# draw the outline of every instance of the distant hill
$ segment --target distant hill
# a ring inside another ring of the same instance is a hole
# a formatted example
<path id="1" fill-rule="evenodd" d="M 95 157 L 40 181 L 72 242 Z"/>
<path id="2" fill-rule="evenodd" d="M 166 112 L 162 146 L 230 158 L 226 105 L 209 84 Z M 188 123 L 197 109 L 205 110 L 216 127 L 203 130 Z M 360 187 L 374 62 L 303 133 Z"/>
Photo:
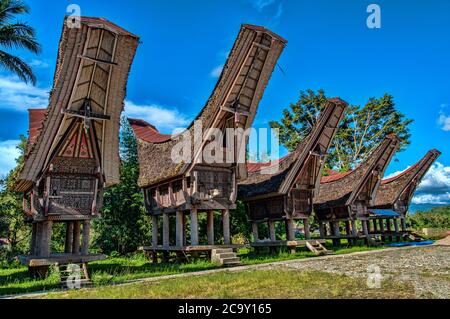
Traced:
<path id="1" fill-rule="evenodd" d="M 447 206 L 449 205 L 435 204 L 411 204 L 410 207 L 409 212 L 413 214 L 419 211 L 422 212 L 427 212 L 431 210 L 436 207 L 442 207 Z"/>

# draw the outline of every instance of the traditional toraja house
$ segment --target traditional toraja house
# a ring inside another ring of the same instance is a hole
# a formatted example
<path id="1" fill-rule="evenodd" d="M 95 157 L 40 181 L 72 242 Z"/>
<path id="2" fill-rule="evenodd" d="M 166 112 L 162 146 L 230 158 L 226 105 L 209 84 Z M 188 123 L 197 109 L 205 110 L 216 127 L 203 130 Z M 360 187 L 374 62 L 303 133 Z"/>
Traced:
<path id="1" fill-rule="evenodd" d="M 252 223 L 254 241 L 251 246 L 262 247 L 289 246 L 292 250 L 298 246 L 305 245 L 305 241 L 296 241 L 294 233 L 294 221 L 299 220 L 303 222 L 306 240 L 310 239 L 309 225 L 308 221 L 313 209 L 313 199 L 318 189 L 326 155 L 348 104 L 338 98 L 330 99 L 310 133 L 298 146 L 296 150 L 274 164 L 248 163 L 249 175 L 247 179 L 239 184 L 238 198 L 243 200 L 247 207 L 249 219 Z M 277 240 L 275 231 L 277 222 L 284 222 L 286 230 L 286 241 Z M 269 235 L 269 240 L 260 241 L 258 227 L 259 223 L 268 223 Z"/>
<path id="2" fill-rule="evenodd" d="M 219 247 L 215 241 L 214 220 L 214 211 L 220 211 L 223 228 L 223 245 L 231 247 L 229 209 L 234 209 L 237 193 L 237 182 L 246 178 L 246 171 L 245 155 L 242 162 L 238 162 L 238 150 L 245 147 L 248 139 L 238 132 L 235 136 L 227 136 L 227 129 L 250 129 L 264 91 L 278 59 L 286 44 L 284 39 L 262 27 L 247 25 L 242 25 L 240 32 L 212 95 L 194 122 L 185 132 L 172 139 L 169 135 L 160 134 L 155 127 L 141 120 L 129 119 L 137 137 L 140 168 L 139 184 L 144 190 L 146 208 L 151 215 L 153 228 L 152 247 L 143 247 L 156 258 L 156 253 L 163 250 L 165 258 L 170 251 L 182 252 L 207 251 Z M 213 128 L 221 130 L 224 134 L 223 151 L 229 155 L 231 150 L 231 160 L 226 163 L 206 163 L 202 158 L 203 151 L 211 142 L 211 135 L 206 132 L 204 138 L 195 134 L 195 127 L 201 122 L 204 133 Z M 181 164 L 174 162 L 171 155 L 174 148 L 188 134 L 188 141 L 192 141 L 193 151 Z M 198 217 L 199 213 L 207 213 L 207 243 L 200 243 Z M 175 238 L 170 237 L 170 218 L 175 216 Z M 186 237 L 186 216 L 190 215 L 190 241 Z M 162 216 L 162 242 L 159 236 L 158 219 Z"/>
<path id="3" fill-rule="evenodd" d="M 38 269 L 52 264 L 83 263 L 101 258 L 102 255 L 89 254 L 90 221 L 99 216 L 99 211 L 102 206 L 102 192 L 104 187 L 113 185 L 119 181 L 119 160 L 118 145 L 120 117 L 123 107 L 128 75 L 139 41 L 137 37 L 105 19 L 82 17 L 80 28 L 71 28 L 65 19 L 59 46 L 56 70 L 48 108 L 44 110 L 30 110 L 29 138 L 25 157 L 25 161 L 16 185 L 16 190 L 24 193 L 23 207 L 29 221 L 33 223 L 32 232 L 31 252 L 29 256 L 22 256 L 21 260 L 31 268 Z M 51 251 L 52 228 L 54 223 L 64 223 L 66 228 L 65 252 L 56 253 Z"/>
<path id="4" fill-rule="evenodd" d="M 369 208 L 369 212 L 373 225 L 372 229 L 373 233 L 385 235 L 389 237 L 394 236 L 398 238 L 407 234 L 407 229 L 405 220 L 412 198 L 417 187 L 429 169 L 441 153 L 437 150 L 433 149 L 428 152 L 422 159 L 412 166 L 396 176 L 383 180 L 377 192 L 374 205 Z"/>
<path id="5" fill-rule="evenodd" d="M 319 192 L 314 201 L 314 210 L 319 223 L 319 227 L 321 238 L 327 238 L 332 239 L 337 244 L 342 239 L 347 239 L 351 241 L 359 238 L 363 238 L 368 242 L 372 241 L 369 232 L 369 213 L 367 209 L 369 206 L 373 205 L 381 180 L 388 165 L 398 149 L 400 141 L 396 135 L 390 134 L 385 139 L 369 156 L 369 157 L 354 170 L 346 173 L 336 174 L 323 177 L 321 181 Z M 345 234 L 341 233 L 341 223 L 344 224 Z M 357 220 L 361 225 L 361 232 L 358 231 Z"/>

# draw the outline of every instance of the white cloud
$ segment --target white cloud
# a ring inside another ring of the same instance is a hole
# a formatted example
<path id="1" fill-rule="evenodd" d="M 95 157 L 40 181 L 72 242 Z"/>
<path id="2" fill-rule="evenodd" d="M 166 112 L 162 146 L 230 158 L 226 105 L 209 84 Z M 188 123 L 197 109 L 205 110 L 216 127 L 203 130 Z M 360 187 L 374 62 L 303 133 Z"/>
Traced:
<path id="1" fill-rule="evenodd" d="M 21 81 L 15 76 L 0 76 L 0 106 L 3 109 L 7 109 L 19 111 L 25 111 L 30 108 L 46 108 L 48 104 L 49 90 L 51 89 L 32 86 Z"/>
<path id="2" fill-rule="evenodd" d="M 20 151 L 16 148 L 20 141 L 18 140 L 7 140 L 0 142 L 0 177 L 2 178 L 6 176 L 16 165 L 16 160 L 20 155 Z"/>
<path id="3" fill-rule="evenodd" d="M 221 74 L 224 66 L 222 65 L 220 65 L 216 67 L 211 71 L 211 74 L 210 72 L 211 77 L 217 78 L 220 77 Z"/>
<path id="4" fill-rule="evenodd" d="M 412 201 L 415 204 L 450 204 L 450 166 L 444 166 L 442 163 L 436 162 L 430 169 L 423 179 L 421 183 L 417 189 L 416 193 Z"/>
<path id="5" fill-rule="evenodd" d="M 32 67 L 44 69 L 49 67 L 50 65 L 46 61 L 35 59 L 34 59 L 28 63 Z"/>
<path id="6" fill-rule="evenodd" d="M 184 127 L 190 123 L 190 120 L 183 114 L 174 108 L 170 109 L 157 105 L 153 104 L 149 105 L 138 105 L 130 101 L 125 101 L 125 116 L 132 118 L 137 118 L 142 119 L 148 122 L 153 125 L 159 130 L 165 132 L 171 133 L 174 131 L 179 131 L 179 129 Z"/>
<path id="7" fill-rule="evenodd" d="M 248 0 L 251 5 L 260 12 L 265 8 L 269 6 L 275 2 L 277 1 L 275 0 Z"/>
<path id="8" fill-rule="evenodd" d="M 440 109 L 438 120 L 438 124 L 442 130 L 446 131 L 450 131 L 450 114 L 447 113 L 446 110 L 448 108 L 448 104 L 444 103 L 445 104 L 441 104 Z"/>
<path id="9" fill-rule="evenodd" d="M 444 115 L 446 114 L 441 113 L 438 119 L 438 123 L 442 130 L 446 131 L 450 131 L 450 115 L 448 116 Z"/>
<path id="10" fill-rule="evenodd" d="M 399 171 L 394 172 L 390 174 L 384 176 L 383 179 L 388 179 L 396 176 L 399 175 L 410 168 L 410 166 L 408 166 L 405 170 Z"/>

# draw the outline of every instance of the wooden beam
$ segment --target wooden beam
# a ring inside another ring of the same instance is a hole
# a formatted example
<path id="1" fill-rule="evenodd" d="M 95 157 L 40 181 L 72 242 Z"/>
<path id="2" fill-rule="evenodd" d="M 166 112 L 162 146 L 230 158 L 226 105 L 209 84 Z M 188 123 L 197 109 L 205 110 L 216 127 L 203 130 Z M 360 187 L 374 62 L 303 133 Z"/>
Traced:
<path id="1" fill-rule="evenodd" d="M 65 253 L 70 254 L 72 253 L 73 245 L 74 224 L 73 222 L 67 222 L 66 225 L 66 229 L 65 248 Z"/>
<path id="2" fill-rule="evenodd" d="M 259 240 L 258 223 L 254 221 L 252 223 L 253 242 L 258 242 Z"/>
<path id="3" fill-rule="evenodd" d="M 208 245 L 214 245 L 214 212 L 211 210 L 210 209 L 207 213 L 207 231 Z"/>
<path id="4" fill-rule="evenodd" d="M 88 255 L 89 253 L 90 232 L 90 220 L 87 220 L 83 222 L 83 234 L 81 250 L 82 255 Z"/>
<path id="5" fill-rule="evenodd" d="M 226 210 L 222 210 L 222 219 L 223 229 L 224 243 L 225 245 L 229 245 L 231 244 L 230 225 L 230 213 L 228 209 L 224 209 Z"/>
<path id="6" fill-rule="evenodd" d="M 72 254 L 79 255 L 80 253 L 80 238 L 81 228 L 80 230 L 81 224 L 80 226 L 80 221 L 76 221 L 74 222 L 73 233 L 73 241 Z"/>
<path id="7" fill-rule="evenodd" d="M 286 229 L 287 235 L 286 233 L 287 239 L 289 241 L 295 240 L 294 227 L 294 223 L 293 219 L 289 218 L 290 219 L 286 219 Z"/>
<path id="8" fill-rule="evenodd" d="M 100 59 L 96 58 L 89 57 L 85 55 L 78 55 L 79 58 L 96 63 L 105 64 L 115 66 L 119 65 L 117 63 Z"/>
<path id="9" fill-rule="evenodd" d="M 308 219 L 304 219 L 303 221 L 304 227 L 305 239 L 309 240 L 311 237 L 310 231 L 310 227 L 309 220 Z"/>
<path id="10" fill-rule="evenodd" d="M 269 232 L 269 236 L 271 241 L 275 241 L 276 239 L 275 226 L 275 222 L 273 220 L 269 220 L 268 223 Z"/>
<path id="11" fill-rule="evenodd" d="M 170 245 L 170 222 L 169 215 L 168 213 L 164 213 L 163 216 L 163 247 L 168 248 Z"/>
<path id="12" fill-rule="evenodd" d="M 198 228 L 198 213 L 197 209 L 192 209 L 190 212 L 190 217 L 191 245 L 193 246 L 197 246 L 199 245 Z"/>
<path id="13" fill-rule="evenodd" d="M 156 215 L 152 215 L 152 245 L 153 247 L 157 247 L 158 245 L 158 216 Z"/>
<path id="14" fill-rule="evenodd" d="M 184 245 L 184 240 L 183 221 L 184 215 L 183 211 L 177 211 L 176 214 L 176 246 L 181 247 Z"/>

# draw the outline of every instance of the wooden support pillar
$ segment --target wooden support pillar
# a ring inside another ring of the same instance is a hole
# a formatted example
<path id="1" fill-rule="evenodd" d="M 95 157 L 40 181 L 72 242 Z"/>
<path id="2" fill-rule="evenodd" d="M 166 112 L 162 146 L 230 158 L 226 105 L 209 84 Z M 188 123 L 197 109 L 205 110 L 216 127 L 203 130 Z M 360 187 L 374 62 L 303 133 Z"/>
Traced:
<path id="1" fill-rule="evenodd" d="M 260 241 L 259 240 L 258 223 L 254 221 L 253 220 L 252 225 L 253 241 L 256 242 Z"/>
<path id="2" fill-rule="evenodd" d="M 181 211 L 177 211 L 176 214 L 176 246 L 178 247 L 182 247 L 184 244 L 184 238 L 183 223 L 184 213 Z"/>
<path id="3" fill-rule="evenodd" d="M 367 219 L 363 219 L 365 220 L 361 220 L 362 224 L 363 230 L 364 235 L 366 238 L 367 245 L 371 245 L 370 244 L 371 239 L 370 238 L 368 224 L 369 224 Z"/>
<path id="4" fill-rule="evenodd" d="M 333 221 L 333 231 L 334 231 L 333 235 L 339 237 L 340 237 L 341 233 L 340 232 L 339 222 L 337 221 Z"/>
<path id="5" fill-rule="evenodd" d="M 386 220 L 386 228 L 388 232 L 391 232 L 392 231 L 391 224 L 391 220 L 392 219 L 388 218 Z"/>
<path id="6" fill-rule="evenodd" d="M 170 246 L 170 217 L 168 213 L 163 213 L 163 247 L 165 248 L 169 248 Z"/>
<path id="7" fill-rule="evenodd" d="M 158 216 L 156 215 L 152 215 L 152 247 L 154 247 L 154 248 L 158 246 Z"/>
<path id="8" fill-rule="evenodd" d="M 65 253 L 70 254 L 72 253 L 73 245 L 74 226 L 74 222 L 67 222 L 66 225 L 66 229 L 65 248 Z"/>
<path id="9" fill-rule="evenodd" d="M 399 228 L 398 219 L 395 219 L 393 220 L 395 233 L 399 233 Z"/>
<path id="10" fill-rule="evenodd" d="M 326 236 L 326 230 L 323 222 L 321 221 L 319 221 L 319 229 L 320 237 L 323 238 Z"/>
<path id="11" fill-rule="evenodd" d="M 36 250 L 37 232 L 37 223 L 33 223 L 32 226 L 32 234 L 30 242 L 30 255 L 36 255 L 37 251 Z"/>
<path id="12" fill-rule="evenodd" d="M 183 237 L 183 246 L 187 246 L 186 229 L 186 215 L 187 214 L 183 213 L 182 217 L 182 221 Z"/>
<path id="13" fill-rule="evenodd" d="M 74 223 L 73 230 L 73 238 L 72 253 L 76 255 L 79 255 L 80 253 L 80 245 L 81 229 L 81 225 L 80 221 L 76 221 L 72 223 Z"/>
<path id="14" fill-rule="evenodd" d="M 401 218 L 401 227 L 403 232 L 406 232 L 407 231 L 406 220 L 405 218 Z"/>
<path id="15" fill-rule="evenodd" d="M 42 241 L 41 252 L 41 256 L 44 257 L 49 257 L 51 253 L 51 244 L 52 230 L 53 222 L 51 221 L 47 221 L 42 223 L 42 236 L 41 243 Z"/>
<path id="16" fill-rule="evenodd" d="M 81 251 L 82 255 L 87 255 L 89 254 L 89 250 L 90 232 L 90 221 L 88 220 L 83 222 L 83 237 Z"/>
<path id="17" fill-rule="evenodd" d="M 197 246 L 199 245 L 198 228 L 198 213 L 197 209 L 192 209 L 190 212 L 190 223 L 191 241 L 191 245 L 193 246 Z"/>
<path id="18" fill-rule="evenodd" d="M 295 240 L 294 227 L 294 223 L 293 219 L 289 218 L 285 220 L 286 226 L 286 233 L 287 239 L 288 241 L 292 241 Z"/>
<path id="19" fill-rule="evenodd" d="M 350 222 L 351 221 L 347 220 L 345 222 L 345 226 L 346 234 L 347 236 L 352 234 Z"/>
<path id="20" fill-rule="evenodd" d="M 383 233 L 384 233 L 385 229 L 384 231 L 384 223 L 383 219 L 379 219 L 380 232 Z"/>
<path id="21" fill-rule="evenodd" d="M 273 220 L 269 220 L 268 223 L 269 232 L 269 236 L 271 241 L 275 241 L 276 240 L 275 227 L 275 222 Z"/>
<path id="22" fill-rule="evenodd" d="M 230 225 L 230 214 L 228 209 L 224 209 L 226 210 L 222 210 L 222 219 L 223 229 L 224 243 L 225 245 L 229 245 L 231 244 Z"/>
<path id="23" fill-rule="evenodd" d="M 377 221 L 375 218 L 372 222 L 374 231 L 376 233 L 378 233 L 378 228 Z"/>
<path id="24" fill-rule="evenodd" d="M 305 239 L 307 240 L 311 239 L 311 237 L 309 221 L 308 219 L 304 219 L 303 222 L 304 223 L 304 227 Z"/>
<path id="25" fill-rule="evenodd" d="M 214 212 L 211 210 L 207 212 L 207 233 L 208 245 L 214 245 Z"/>
<path id="26" fill-rule="evenodd" d="M 358 231 L 356 223 L 356 220 L 351 220 L 352 234 L 352 235 L 356 237 L 358 235 Z"/>
<path id="27" fill-rule="evenodd" d="M 334 225 L 333 221 L 329 221 L 328 223 L 330 234 L 330 236 L 334 236 L 335 234 Z"/>

